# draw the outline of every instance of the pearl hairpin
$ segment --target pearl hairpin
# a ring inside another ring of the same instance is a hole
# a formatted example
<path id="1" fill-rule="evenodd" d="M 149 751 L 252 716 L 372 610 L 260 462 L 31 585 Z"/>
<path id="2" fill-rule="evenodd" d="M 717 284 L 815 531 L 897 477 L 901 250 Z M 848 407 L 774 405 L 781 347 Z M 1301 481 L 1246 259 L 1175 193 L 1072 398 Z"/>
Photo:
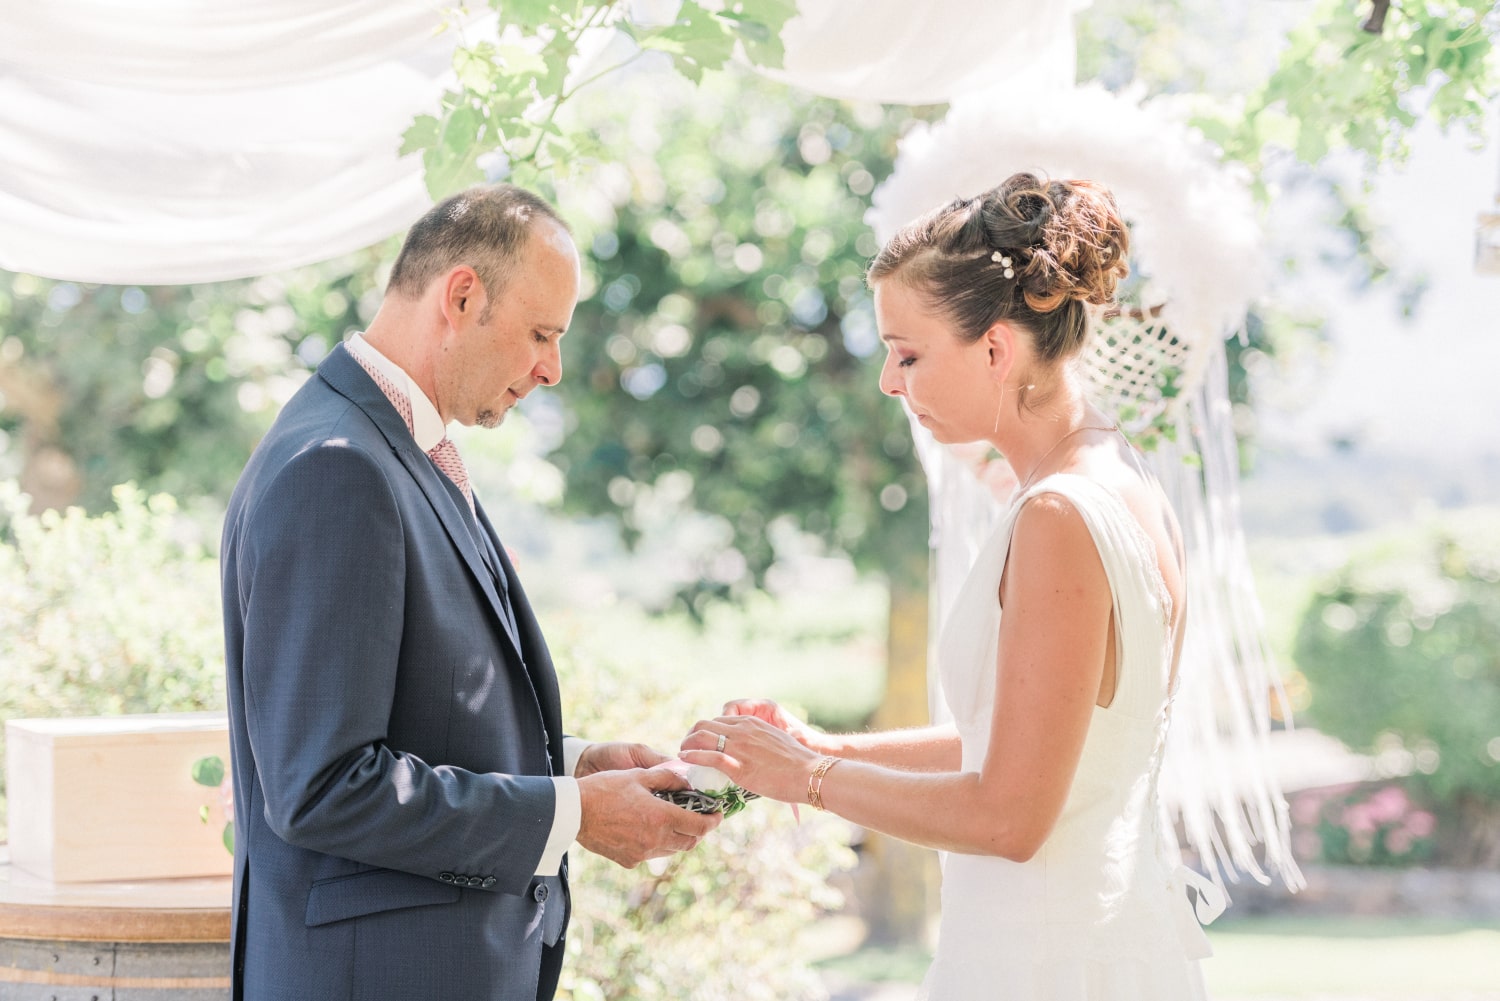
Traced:
<path id="1" fill-rule="evenodd" d="M 1012 259 L 1001 251 L 997 250 L 992 253 L 991 258 L 992 262 L 999 264 L 1004 268 L 1003 275 L 1006 279 L 1010 279 L 1014 278 L 1013 263 Z"/>

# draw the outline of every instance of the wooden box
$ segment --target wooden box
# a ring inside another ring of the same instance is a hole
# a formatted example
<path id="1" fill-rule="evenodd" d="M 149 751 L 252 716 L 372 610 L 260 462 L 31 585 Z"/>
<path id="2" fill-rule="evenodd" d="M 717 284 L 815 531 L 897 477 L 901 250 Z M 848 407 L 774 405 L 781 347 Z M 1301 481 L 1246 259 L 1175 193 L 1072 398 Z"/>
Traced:
<path id="1" fill-rule="evenodd" d="M 193 781 L 192 768 L 197 759 L 216 754 L 229 765 L 227 717 L 221 712 L 10 720 L 6 723 L 7 811 L 12 865 L 55 883 L 225 875 L 232 871 L 232 857 L 222 841 L 226 815 L 219 791 Z M 208 806 L 208 823 L 199 815 Z"/>

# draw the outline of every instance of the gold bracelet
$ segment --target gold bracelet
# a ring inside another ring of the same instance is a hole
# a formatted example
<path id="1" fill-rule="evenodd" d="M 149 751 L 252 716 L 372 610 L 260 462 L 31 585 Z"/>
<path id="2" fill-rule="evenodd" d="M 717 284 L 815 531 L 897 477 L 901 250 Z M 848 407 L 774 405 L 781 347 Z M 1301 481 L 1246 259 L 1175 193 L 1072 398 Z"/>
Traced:
<path id="1" fill-rule="evenodd" d="M 809 778 L 808 793 L 808 800 L 809 804 L 820 811 L 825 809 L 821 794 L 821 788 L 824 777 L 831 768 L 843 759 L 830 755 L 822 758 L 818 763 Z"/>

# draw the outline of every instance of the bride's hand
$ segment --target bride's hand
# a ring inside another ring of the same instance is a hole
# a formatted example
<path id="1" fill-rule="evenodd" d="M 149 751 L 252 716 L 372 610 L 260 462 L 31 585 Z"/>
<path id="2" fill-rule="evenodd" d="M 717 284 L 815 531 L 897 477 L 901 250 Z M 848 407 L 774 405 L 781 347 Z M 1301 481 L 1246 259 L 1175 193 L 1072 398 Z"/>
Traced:
<path id="1" fill-rule="evenodd" d="M 769 798 L 792 803 L 805 802 L 809 779 L 821 755 L 799 741 L 793 734 L 769 723 L 759 716 L 743 714 L 722 716 L 712 720 L 698 722 L 684 739 L 679 754 L 682 760 L 718 769 L 742 788 Z"/>
<path id="2" fill-rule="evenodd" d="M 738 699 L 726 703 L 722 710 L 723 717 L 744 716 L 758 718 L 787 733 L 804 746 L 821 754 L 836 753 L 826 735 L 816 730 L 786 710 L 774 701 L 766 699 Z"/>

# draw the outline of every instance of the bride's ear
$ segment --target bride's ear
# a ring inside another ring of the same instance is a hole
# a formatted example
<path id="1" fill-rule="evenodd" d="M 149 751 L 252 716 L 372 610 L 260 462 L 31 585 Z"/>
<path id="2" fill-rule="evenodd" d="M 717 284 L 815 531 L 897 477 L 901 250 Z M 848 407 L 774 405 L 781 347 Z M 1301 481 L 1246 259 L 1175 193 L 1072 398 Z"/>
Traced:
<path id="1" fill-rule="evenodd" d="M 996 322 L 981 336 L 987 352 L 987 367 L 993 379 L 1002 383 L 1014 367 L 1016 360 L 1016 333 L 1012 326 L 1004 322 Z"/>

